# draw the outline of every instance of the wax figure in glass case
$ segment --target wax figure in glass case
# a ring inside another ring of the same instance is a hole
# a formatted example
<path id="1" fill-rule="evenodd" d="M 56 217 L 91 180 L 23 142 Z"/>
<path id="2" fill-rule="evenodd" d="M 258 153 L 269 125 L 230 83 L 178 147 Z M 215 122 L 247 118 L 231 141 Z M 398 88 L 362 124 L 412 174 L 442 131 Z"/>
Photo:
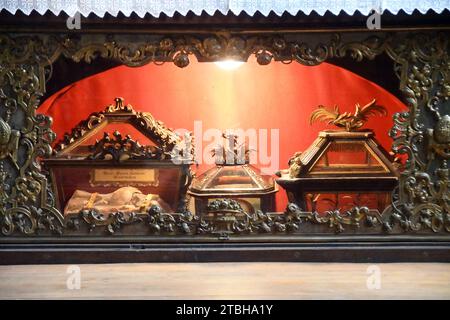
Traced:
<path id="1" fill-rule="evenodd" d="M 311 121 L 322 120 L 344 129 L 339 131 L 333 130 L 321 131 L 318 137 L 306 151 L 296 153 L 289 161 L 289 169 L 278 172 L 277 183 L 287 191 L 289 201 L 298 205 L 305 211 L 314 212 L 323 212 L 337 210 L 344 212 L 356 207 L 366 207 L 381 214 L 391 201 L 391 194 L 398 182 L 398 175 L 395 162 L 392 158 L 375 139 L 373 130 L 361 128 L 369 115 L 380 114 L 385 115 L 386 111 L 383 107 L 376 105 L 375 99 L 361 108 L 357 103 L 355 113 L 340 113 L 337 107 L 331 110 L 321 106 L 311 114 Z"/>
<path id="2" fill-rule="evenodd" d="M 59 209 L 66 215 L 77 214 L 84 210 L 94 210 L 98 213 L 108 215 L 116 212 L 129 213 L 146 213 L 150 207 L 157 205 L 165 212 L 184 212 L 186 208 L 186 192 L 191 180 L 190 166 L 193 160 L 193 145 L 188 134 L 183 140 L 161 122 L 156 120 L 148 113 L 135 111 L 130 105 L 124 105 L 122 98 L 115 98 L 115 104 L 107 107 L 105 111 L 92 114 L 74 128 L 56 146 L 52 157 L 43 161 L 52 178 L 52 183 Z M 118 130 L 127 133 L 123 136 Z"/>
<path id="3" fill-rule="evenodd" d="M 147 212 L 152 205 L 158 205 L 165 212 L 171 212 L 172 210 L 168 204 L 156 194 L 145 194 L 137 188 L 128 186 L 126 187 L 122 187 L 108 194 L 100 194 L 96 192 L 91 192 L 80 190 L 76 190 L 69 200 L 64 210 L 64 214 L 77 213 L 81 210 L 94 208 L 103 214 L 107 214 L 120 211 L 125 213 L 136 212 Z"/>

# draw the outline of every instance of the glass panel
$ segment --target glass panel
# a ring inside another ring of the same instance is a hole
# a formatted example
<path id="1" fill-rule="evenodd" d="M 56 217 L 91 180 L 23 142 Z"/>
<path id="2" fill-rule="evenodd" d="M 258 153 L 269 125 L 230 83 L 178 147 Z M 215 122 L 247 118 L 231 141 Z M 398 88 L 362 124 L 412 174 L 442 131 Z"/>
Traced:
<path id="1" fill-rule="evenodd" d="M 383 173 L 388 172 L 381 162 L 369 149 L 364 142 L 346 141 L 332 141 L 324 153 L 315 164 L 309 172 L 317 174 L 344 173 L 353 173 L 357 172 L 362 173 Z"/>
<path id="2" fill-rule="evenodd" d="M 229 189 L 249 189 L 258 188 L 258 186 L 255 182 L 247 173 L 242 166 L 232 166 L 228 167 L 223 167 L 217 175 L 213 179 L 209 184 L 209 188 L 214 189 L 222 189 L 220 190 Z"/>
<path id="3" fill-rule="evenodd" d="M 363 193 L 355 192 L 347 192 L 339 193 L 308 193 L 305 198 L 306 210 L 309 211 L 323 213 L 327 211 L 338 210 L 342 213 L 351 209 L 354 207 L 360 207 L 365 206 L 373 210 L 377 210 L 381 213 L 389 205 L 391 198 L 390 193 L 386 192 L 367 192 Z"/>

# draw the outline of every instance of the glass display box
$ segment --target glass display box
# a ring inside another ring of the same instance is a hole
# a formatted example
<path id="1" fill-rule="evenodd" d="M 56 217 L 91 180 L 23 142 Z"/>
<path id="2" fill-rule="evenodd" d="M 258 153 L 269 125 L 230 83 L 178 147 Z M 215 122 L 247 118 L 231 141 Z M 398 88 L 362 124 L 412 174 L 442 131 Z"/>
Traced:
<path id="1" fill-rule="evenodd" d="M 192 162 L 192 150 L 183 149 L 188 143 L 146 112 L 137 112 L 129 105 L 124 105 L 122 98 L 115 98 L 115 105 L 108 106 L 104 112 L 91 114 L 89 118 L 79 124 L 58 143 L 53 156 L 42 161 L 49 172 L 58 208 L 67 216 L 78 214 L 84 210 L 92 210 L 101 215 L 108 215 L 117 213 L 128 214 L 146 214 L 150 207 L 155 205 L 161 208 L 163 212 L 184 212 L 186 208 L 186 192 L 191 180 L 190 166 Z M 177 155 L 183 161 L 173 161 Z M 136 136 L 146 144 L 141 144 L 135 137 Z M 118 129 L 128 134 L 122 136 Z M 177 148 L 182 151 L 174 154 Z"/>
<path id="2" fill-rule="evenodd" d="M 372 130 L 359 130 L 369 114 L 384 111 L 381 107 L 374 108 L 376 100 L 362 109 L 363 114 L 358 116 L 358 107 L 355 115 L 346 114 L 342 115 L 336 110 L 330 113 L 322 108 L 312 114 L 311 121 L 318 119 L 328 120 L 339 127 L 346 128 L 342 131 L 321 131 L 317 138 L 307 150 L 295 154 L 289 161 L 289 169 L 279 172 L 279 178 L 275 181 L 286 190 L 290 202 L 297 204 L 306 211 L 323 213 L 337 210 L 341 212 L 346 212 L 356 207 L 366 207 L 381 214 L 391 201 L 391 193 L 398 184 L 398 176 L 396 165 L 391 157 L 376 140 Z"/>
<path id="3" fill-rule="evenodd" d="M 218 147 L 223 151 L 223 155 L 231 152 L 231 163 L 227 163 L 220 158 L 216 158 L 216 166 L 208 170 L 193 180 L 192 184 L 187 193 L 195 198 L 195 212 L 200 213 L 210 211 L 210 204 L 216 200 L 225 199 L 233 199 L 246 212 L 251 214 L 259 210 L 266 212 L 273 212 L 275 209 L 275 195 L 278 190 L 275 184 L 273 177 L 268 175 L 263 175 L 259 169 L 249 163 L 248 150 L 241 153 L 244 155 L 241 164 L 237 160 L 239 153 L 236 139 L 231 139 L 231 146 L 224 146 Z"/>

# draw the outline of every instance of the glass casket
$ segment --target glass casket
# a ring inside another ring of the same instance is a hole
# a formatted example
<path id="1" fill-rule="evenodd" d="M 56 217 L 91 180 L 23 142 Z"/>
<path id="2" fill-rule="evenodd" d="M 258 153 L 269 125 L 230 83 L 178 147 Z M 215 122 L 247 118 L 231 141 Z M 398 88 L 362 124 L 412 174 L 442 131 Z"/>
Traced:
<path id="1" fill-rule="evenodd" d="M 384 108 L 376 106 L 374 100 L 361 111 L 357 111 L 354 115 L 345 114 L 341 116 L 336 110 L 332 113 L 320 109 L 313 114 L 312 119 L 321 117 L 340 127 L 345 127 L 346 130 L 339 131 L 335 130 L 321 131 L 317 138 L 307 150 L 295 154 L 289 161 L 289 169 L 278 173 L 277 183 L 286 190 L 289 201 L 310 212 L 320 212 L 335 211 L 346 212 L 356 207 L 366 207 L 370 210 L 375 210 L 381 214 L 391 201 L 391 194 L 398 183 L 398 175 L 395 163 L 391 157 L 376 140 L 372 130 L 358 130 L 364 123 L 368 114 L 379 111 L 383 112 Z M 379 109 L 374 110 L 375 106 Z"/>
<path id="2" fill-rule="evenodd" d="M 135 111 L 130 105 L 124 105 L 122 98 L 115 98 L 115 105 L 108 106 L 105 111 L 93 114 L 79 124 L 56 145 L 54 155 L 50 158 L 43 160 L 44 165 L 50 174 L 58 208 L 67 216 L 78 214 L 84 210 L 93 210 L 102 216 L 118 212 L 125 213 L 146 213 L 151 206 L 157 205 L 165 212 L 182 212 L 186 210 L 186 192 L 191 179 L 190 167 L 193 152 L 182 149 L 189 144 L 189 139 L 183 140 L 161 122 L 156 120 L 148 113 Z M 119 130 L 128 134 L 122 135 Z M 182 150 L 176 154 L 175 150 Z"/>

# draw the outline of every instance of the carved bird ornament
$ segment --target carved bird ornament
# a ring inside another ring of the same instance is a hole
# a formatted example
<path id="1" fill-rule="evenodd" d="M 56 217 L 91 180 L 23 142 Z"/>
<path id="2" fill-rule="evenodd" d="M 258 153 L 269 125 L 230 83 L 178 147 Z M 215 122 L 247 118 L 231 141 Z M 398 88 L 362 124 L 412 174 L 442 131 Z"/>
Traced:
<path id="1" fill-rule="evenodd" d="M 312 112 L 310 119 L 310 124 L 316 121 L 328 121 L 328 124 L 332 124 L 338 127 L 345 128 L 346 131 L 354 131 L 362 127 L 368 119 L 369 115 L 375 115 L 379 114 L 384 116 L 388 115 L 386 109 L 382 106 L 376 104 L 376 99 L 374 99 L 370 102 L 362 107 L 357 103 L 355 106 L 355 110 L 354 114 L 349 112 L 345 112 L 341 113 L 337 105 L 332 108 L 328 108 L 322 105 L 319 105 L 318 109 Z"/>

